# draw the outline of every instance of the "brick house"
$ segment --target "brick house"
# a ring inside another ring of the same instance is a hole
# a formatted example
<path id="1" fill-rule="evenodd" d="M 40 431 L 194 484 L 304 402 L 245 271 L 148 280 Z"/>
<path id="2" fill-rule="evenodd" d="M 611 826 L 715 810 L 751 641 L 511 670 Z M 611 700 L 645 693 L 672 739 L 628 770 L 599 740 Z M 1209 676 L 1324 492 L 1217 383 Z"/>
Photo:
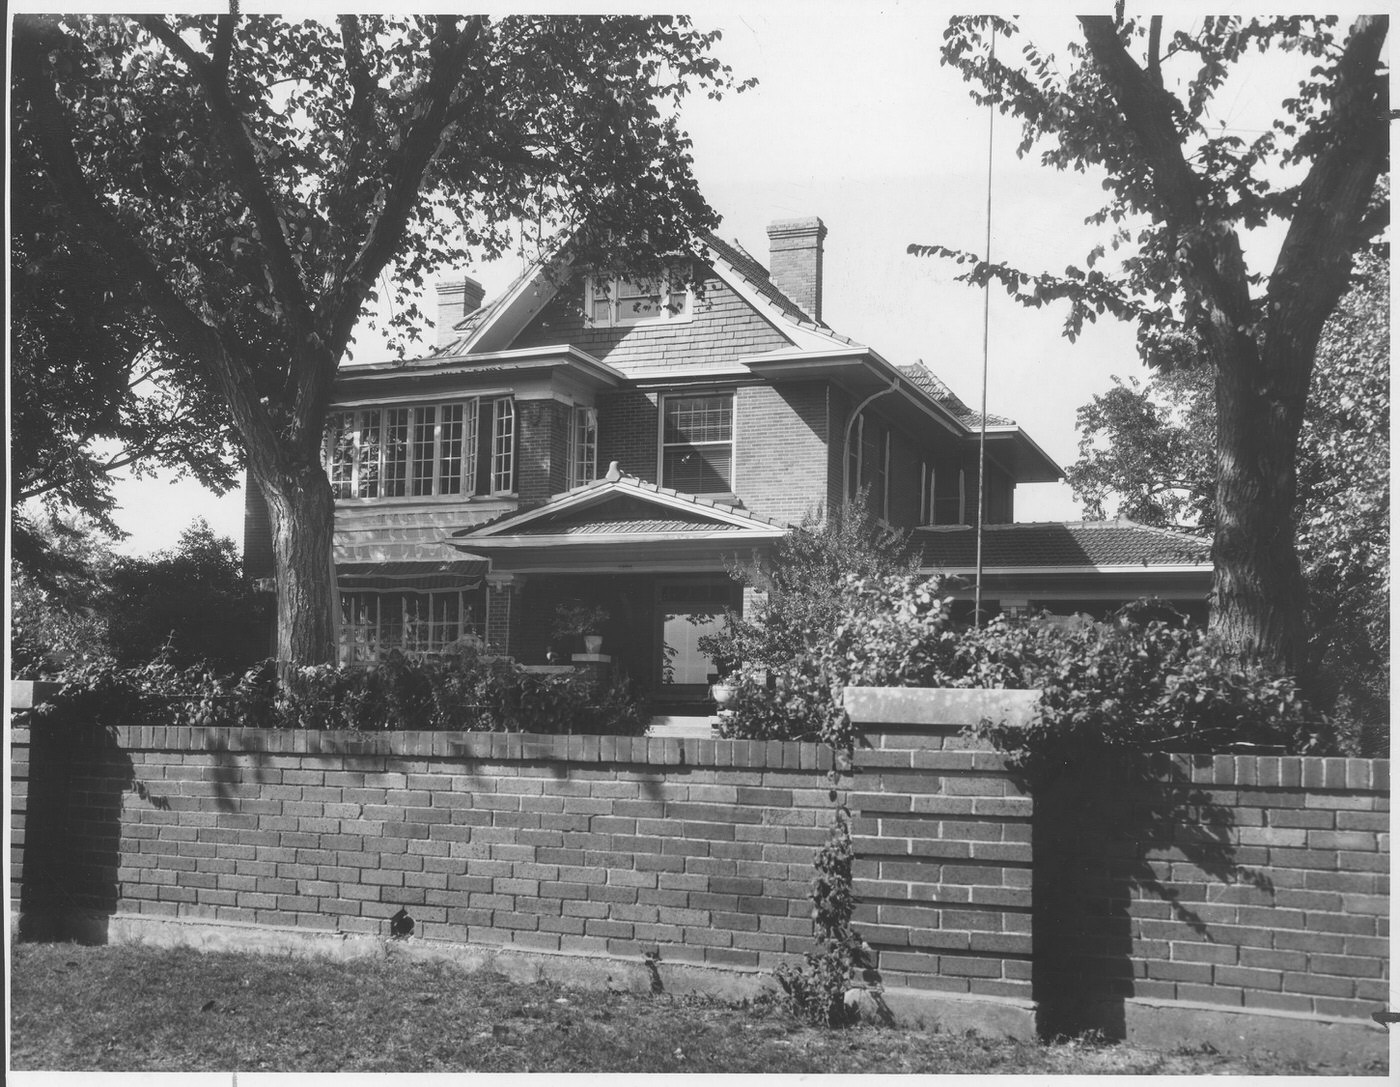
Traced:
<path id="1" fill-rule="evenodd" d="M 659 705 L 703 699 L 713 665 L 695 645 L 728 608 L 744 606 L 740 588 L 725 575 L 731 563 L 761 552 L 810 509 L 834 507 L 859 487 L 889 524 L 912 530 L 929 571 L 969 574 L 977 506 L 979 417 L 921 363 L 901 368 L 822 322 L 823 223 L 809 218 L 772 223 L 768 269 L 738 247 L 711 236 L 699 255 L 705 286 L 700 298 L 678 285 L 576 275 L 563 285 L 531 270 L 488 305 L 477 282 L 463 276 L 438 287 L 438 344 L 426 358 L 346 366 L 338 376 L 327 442 L 327 468 L 337 501 L 335 559 L 342 604 L 341 658 L 370 659 L 394 645 L 429 652 L 467 634 L 528 664 L 583 648 L 553 632 L 560 602 L 577 601 L 604 608 L 603 654 L 649 688 Z M 1016 484 L 1058 480 L 1063 472 L 1014 421 L 990 415 L 986 420 L 984 600 L 994 606 L 1093 610 L 1149 593 L 1203 609 L 1210 569 L 1205 543 L 1133 525 L 1014 525 Z M 261 500 L 250 485 L 246 560 L 252 577 L 272 572 Z"/>

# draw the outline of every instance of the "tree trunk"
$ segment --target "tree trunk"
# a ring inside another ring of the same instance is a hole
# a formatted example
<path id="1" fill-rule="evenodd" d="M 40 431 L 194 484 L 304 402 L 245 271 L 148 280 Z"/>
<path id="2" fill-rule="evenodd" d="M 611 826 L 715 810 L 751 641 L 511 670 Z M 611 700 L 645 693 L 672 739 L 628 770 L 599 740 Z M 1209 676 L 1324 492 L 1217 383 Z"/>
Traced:
<path id="1" fill-rule="evenodd" d="M 1214 574 L 1211 628 L 1243 655 L 1270 661 L 1296 676 L 1305 656 L 1304 589 L 1295 543 L 1296 451 L 1312 357 L 1265 346 L 1262 354 L 1235 341 L 1233 348 L 1219 352 L 1216 359 L 1217 455 L 1216 527 L 1213 546 Z"/>
<path id="2" fill-rule="evenodd" d="M 256 457 L 249 460 L 266 498 L 271 528 L 277 591 L 277 659 L 280 672 L 293 663 L 302 665 L 334 662 L 336 658 L 338 617 L 332 545 L 335 507 L 329 482 L 320 464 L 303 465 L 290 471 L 259 471 Z"/>

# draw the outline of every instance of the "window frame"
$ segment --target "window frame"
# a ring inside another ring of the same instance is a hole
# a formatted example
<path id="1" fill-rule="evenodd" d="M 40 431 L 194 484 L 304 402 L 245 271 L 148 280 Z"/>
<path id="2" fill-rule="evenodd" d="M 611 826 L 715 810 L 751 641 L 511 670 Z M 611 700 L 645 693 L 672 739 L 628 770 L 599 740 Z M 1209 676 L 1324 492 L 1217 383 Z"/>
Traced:
<path id="1" fill-rule="evenodd" d="M 658 291 L 654 294 L 623 294 L 622 284 L 640 286 L 645 281 L 630 279 L 624 275 L 601 276 L 590 274 L 584 278 L 583 310 L 585 326 L 592 328 L 624 328 L 690 321 L 693 316 L 694 292 L 676 275 L 669 273 L 657 278 Z M 625 320 L 620 308 L 625 298 L 629 300 L 654 297 L 661 301 L 655 314 Z M 608 301 L 606 316 L 601 318 L 595 313 L 595 305 L 604 298 Z M 597 293 L 598 284 L 607 283 L 607 291 L 604 296 Z M 674 312 L 671 307 L 676 296 L 682 300 Z"/>
<path id="2" fill-rule="evenodd" d="M 596 407 L 579 404 L 573 404 L 569 413 L 566 489 L 570 490 L 595 481 L 598 477 L 598 416 Z"/>
<path id="3" fill-rule="evenodd" d="M 935 463 L 925 457 L 921 462 L 920 493 L 920 524 L 924 526 L 935 525 L 937 513 L 936 490 L 937 472 Z"/>
<path id="4" fill-rule="evenodd" d="M 888 524 L 891 456 L 893 427 L 879 416 L 869 416 L 876 432 L 878 464 L 871 472 L 870 498 L 878 498 L 880 508 L 867 511 L 880 521 Z M 856 417 L 851 429 L 850 446 L 847 452 L 846 472 L 848 477 L 846 501 L 851 503 L 864 485 L 863 476 L 865 472 L 865 434 L 867 414 L 862 410 Z M 876 496 L 876 482 L 879 492 Z"/>
<path id="5" fill-rule="evenodd" d="M 720 491 L 690 491 L 682 492 L 708 496 L 735 496 L 738 492 L 737 451 L 738 423 L 737 412 L 738 402 L 737 389 L 701 389 L 697 390 L 676 390 L 663 393 L 658 397 L 657 462 L 656 478 L 661 486 L 679 490 L 674 484 L 666 479 L 665 465 L 667 449 L 692 448 L 727 445 L 729 450 L 729 470 L 728 489 Z M 729 437 L 727 441 L 672 443 L 666 442 L 666 406 L 668 401 L 682 399 L 720 398 L 725 397 L 729 402 Z"/>
<path id="6" fill-rule="evenodd" d="M 452 643 L 463 637 L 484 638 L 486 630 L 486 600 L 484 586 L 471 589 L 414 589 L 398 587 L 367 588 L 359 587 L 338 590 L 339 619 L 337 645 L 337 662 L 344 664 L 365 664 L 384 660 L 394 648 L 407 655 L 438 656 L 446 652 Z M 353 621 L 354 611 L 350 611 L 352 598 L 362 598 L 358 609 L 365 610 L 364 598 L 375 597 L 373 632 L 366 623 Z M 436 619 L 437 601 L 456 597 L 455 633 L 448 636 L 445 620 Z M 385 623 L 384 598 L 399 597 L 399 619 L 397 627 Z M 428 617 L 426 621 L 417 616 L 410 616 L 407 605 L 410 597 L 425 601 Z M 426 630 L 426 646 L 421 639 L 411 643 L 407 635 L 414 625 L 422 623 Z M 396 642 L 386 642 L 384 633 L 396 629 L 401 635 Z"/>
<path id="7" fill-rule="evenodd" d="M 330 481 L 335 502 L 439 502 L 514 495 L 518 451 L 518 432 L 513 394 L 420 400 L 389 400 L 332 407 L 328 417 L 323 466 Z M 484 491 L 479 484 L 483 457 L 487 457 Z M 444 481 L 456 476 L 456 490 L 444 490 Z M 505 447 L 499 448 L 504 423 L 509 422 Z M 431 442 L 423 441 L 427 426 L 431 426 Z M 483 414 L 489 413 L 489 427 L 482 428 Z M 341 437 L 347 433 L 354 435 L 348 443 Z M 361 493 L 372 484 L 374 494 Z M 372 481 L 363 476 L 369 466 Z M 432 423 L 423 421 L 430 410 Z M 373 441 L 365 440 L 373 430 Z"/>

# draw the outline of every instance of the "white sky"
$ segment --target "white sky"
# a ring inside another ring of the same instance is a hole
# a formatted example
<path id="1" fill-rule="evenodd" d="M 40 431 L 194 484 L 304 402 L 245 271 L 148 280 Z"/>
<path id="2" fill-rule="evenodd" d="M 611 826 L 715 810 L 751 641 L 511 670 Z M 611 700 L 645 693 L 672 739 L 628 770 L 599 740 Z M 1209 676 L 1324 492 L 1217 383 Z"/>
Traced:
<path id="1" fill-rule="evenodd" d="M 980 399 L 983 294 L 952 279 L 956 269 L 944 262 L 905 255 L 911 241 L 982 250 L 987 192 L 987 111 L 976 108 L 958 74 L 939 65 L 939 44 L 951 8 L 942 3 L 897 2 L 711 5 L 696 10 L 696 23 L 725 31 L 715 51 L 741 77 L 758 76 L 759 87 L 716 103 L 698 97 L 688 102 L 681 121 L 694 140 L 695 169 L 708 200 L 725 218 L 719 230 L 766 263 L 766 224 L 775 219 L 816 214 L 827 224 L 824 318 L 834 329 L 874 348 L 897 365 L 921 359 L 972 406 Z M 1075 409 L 1111 386 L 1111 375 L 1145 377 L 1129 328 L 1105 319 L 1071 345 L 1060 336 L 1063 308 L 1026 312 L 997 289 L 992 296 L 988 409 L 1013 418 L 1063 467 L 1076 458 Z M 1096 178 L 1058 174 L 1014 154 L 1020 131 L 1011 120 L 997 116 L 993 154 L 992 257 L 1030 270 L 1061 271 L 1103 238 L 1082 223 L 1103 197 Z M 120 486 L 118 522 L 132 534 L 121 549 L 135 554 L 170 545 L 194 516 L 205 516 L 217 530 L 241 540 L 242 492 L 217 499 L 194 484 L 136 480 Z M 1225 124 L 1263 129 L 1288 83 L 1278 78 L 1292 58 L 1268 54 L 1219 99 Z M 1017 520 L 1077 520 L 1080 509 L 1063 483 L 1018 487 Z M 1075 27 L 1067 14 L 1036 15 L 1031 39 L 1055 52 Z M 493 295 L 519 271 L 515 261 L 469 269 Z M 366 344 L 356 354 L 357 362 L 376 356 Z"/>

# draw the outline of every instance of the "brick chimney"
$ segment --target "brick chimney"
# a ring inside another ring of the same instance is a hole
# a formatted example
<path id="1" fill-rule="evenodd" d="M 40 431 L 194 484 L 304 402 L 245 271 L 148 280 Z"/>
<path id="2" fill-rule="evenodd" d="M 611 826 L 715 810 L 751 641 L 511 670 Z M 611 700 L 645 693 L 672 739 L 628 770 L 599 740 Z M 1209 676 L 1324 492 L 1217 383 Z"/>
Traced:
<path id="1" fill-rule="evenodd" d="M 774 284 L 817 322 L 822 321 L 822 281 L 823 243 L 827 230 L 819 217 L 774 221 L 767 228 L 770 245 L 770 277 Z"/>
<path id="2" fill-rule="evenodd" d="M 452 327 L 464 317 L 481 307 L 484 296 L 484 289 L 480 283 L 468 276 L 459 276 L 450 280 L 439 282 L 437 286 L 438 308 L 436 327 L 438 348 L 450 343 L 457 337 Z"/>

